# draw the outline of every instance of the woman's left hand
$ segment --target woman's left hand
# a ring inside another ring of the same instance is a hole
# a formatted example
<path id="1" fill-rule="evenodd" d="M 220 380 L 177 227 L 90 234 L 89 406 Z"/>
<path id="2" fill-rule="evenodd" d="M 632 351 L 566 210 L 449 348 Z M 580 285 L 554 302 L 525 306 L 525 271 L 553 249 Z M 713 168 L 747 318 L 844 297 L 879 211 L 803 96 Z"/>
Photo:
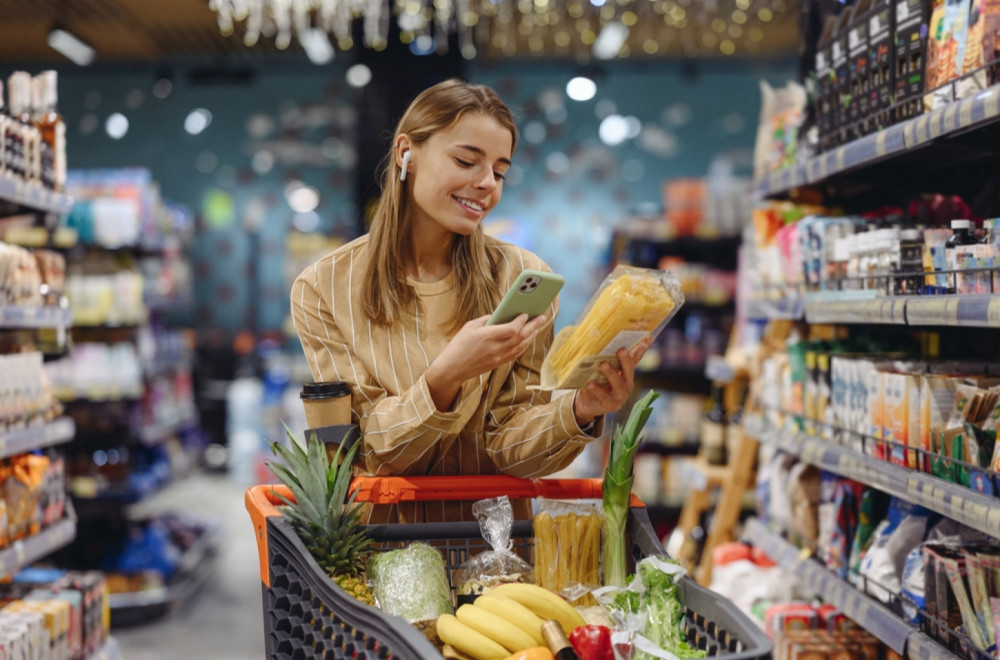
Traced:
<path id="1" fill-rule="evenodd" d="M 574 403 L 574 411 L 577 422 L 582 427 L 589 423 L 598 416 L 617 411 L 625 404 L 634 384 L 634 369 L 639 360 L 652 343 L 653 337 L 648 337 L 630 350 L 619 349 L 617 356 L 620 362 L 620 369 L 615 369 L 606 361 L 599 366 L 607 379 L 607 385 L 599 385 L 592 381 L 583 388 L 577 391 Z"/>

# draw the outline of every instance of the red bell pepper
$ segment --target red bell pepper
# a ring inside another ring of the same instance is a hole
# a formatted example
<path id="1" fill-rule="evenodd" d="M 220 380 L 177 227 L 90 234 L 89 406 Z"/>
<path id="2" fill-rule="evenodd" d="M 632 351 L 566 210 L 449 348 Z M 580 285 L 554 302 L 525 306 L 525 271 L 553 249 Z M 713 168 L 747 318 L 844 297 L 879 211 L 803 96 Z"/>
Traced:
<path id="1" fill-rule="evenodd" d="M 610 628 L 604 626 L 591 624 L 577 627 L 572 631 L 569 640 L 581 660 L 614 660 L 611 642 Z"/>

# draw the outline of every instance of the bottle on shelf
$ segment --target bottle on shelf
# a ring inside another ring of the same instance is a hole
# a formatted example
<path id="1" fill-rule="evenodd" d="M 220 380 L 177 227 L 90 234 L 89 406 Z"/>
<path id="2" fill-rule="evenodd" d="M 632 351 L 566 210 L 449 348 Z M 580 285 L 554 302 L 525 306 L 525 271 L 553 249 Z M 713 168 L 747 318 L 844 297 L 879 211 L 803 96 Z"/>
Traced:
<path id="1" fill-rule="evenodd" d="M 40 137 L 33 124 L 30 110 L 31 92 L 31 75 L 22 71 L 18 71 L 11 74 L 8 80 L 8 98 L 14 136 L 13 143 L 12 174 L 32 183 L 38 180 L 37 156 L 36 155 Z"/>
<path id="2" fill-rule="evenodd" d="M 712 465 L 724 465 L 727 459 L 726 442 L 726 415 L 723 398 L 723 388 L 717 383 L 713 382 L 708 407 L 702 416 L 701 425 L 701 441 L 702 451 L 708 463 Z"/>
<path id="3" fill-rule="evenodd" d="M 58 103 L 57 72 L 53 70 L 45 70 L 33 79 L 36 106 L 35 125 L 40 133 L 42 149 L 41 154 L 42 181 L 46 187 L 59 191 L 64 188 L 66 177 L 66 124 L 57 110 Z"/>
<path id="4" fill-rule="evenodd" d="M 6 174 L 7 170 L 7 160 L 8 156 L 7 143 L 13 137 L 9 132 L 9 127 L 10 121 L 7 114 L 4 99 L 3 82 L 0 80 L 0 175 Z"/>
<path id="5" fill-rule="evenodd" d="M 945 242 L 945 255 L 946 269 L 951 272 L 948 278 L 948 293 L 957 293 L 961 287 L 962 279 L 957 271 L 961 268 L 961 246 L 973 245 L 977 242 L 971 231 L 971 222 L 967 219 L 953 219 L 951 223 L 952 233 Z"/>
<path id="6" fill-rule="evenodd" d="M 546 620 L 542 626 L 542 634 L 549 648 L 552 652 L 556 660 L 581 660 L 575 651 L 558 621 L 552 620 Z"/>

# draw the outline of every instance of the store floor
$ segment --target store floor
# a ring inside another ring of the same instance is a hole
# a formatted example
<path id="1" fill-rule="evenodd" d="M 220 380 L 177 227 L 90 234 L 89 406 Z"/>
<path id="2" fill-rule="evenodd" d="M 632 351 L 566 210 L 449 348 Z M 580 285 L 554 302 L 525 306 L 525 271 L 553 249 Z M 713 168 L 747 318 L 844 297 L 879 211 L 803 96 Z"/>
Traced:
<path id="1" fill-rule="evenodd" d="M 183 511 L 215 517 L 222 525 L 212 578 L 187 602 L 175 608 L 165 616 L 148 623 L 116 628 L 111 631 L 121 647 L 123 660 L 255 660 L 264 658 L 263 633 L 259 568 L 251 522 L 243 504 L 244 486 L 235 483 L 223 475 L 198 473 L 175 483 L 140 505 L 143 512 Z"/>

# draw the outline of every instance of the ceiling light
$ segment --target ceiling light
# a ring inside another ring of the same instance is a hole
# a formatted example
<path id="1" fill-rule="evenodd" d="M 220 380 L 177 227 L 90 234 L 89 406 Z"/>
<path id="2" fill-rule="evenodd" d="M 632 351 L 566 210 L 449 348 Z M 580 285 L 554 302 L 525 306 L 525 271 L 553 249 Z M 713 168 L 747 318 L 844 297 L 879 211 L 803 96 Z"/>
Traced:
<path id="1" fill-rule="evenodd" d="M 48 45 L 71 61 L 80 66 L 87 66 L 94 61 L 96 53 L 93 48 L 63 27 L 57 26 L 50 31 L 47 41 Z"/>
<path id="2" fill-rule="evenodd" d="M 618 55 L 628 36 L 629 30 L 624 24 L 615 22 L 605 24 L 592 47 L 594 57 L 605 60 L 612 59 Z"/>
<path id="3" fill-rule="evenodd" d="M 577 101 L 586 101 L 592 99 L 596 93 L 596 85 L 594 81 L 587 77 L 579 76 L 570 80 L 566 87 L 567 96 L 571 99 Z"/>
<path id="4" fill-rule="evenodd" d="M 318 28 L 311 28 L 299 34 L 299 41 L 308 58 L 313 64 L 320 65 L 327 64 L 333 60 L 335 56 L 335 51 L 325 31 Z"/>

